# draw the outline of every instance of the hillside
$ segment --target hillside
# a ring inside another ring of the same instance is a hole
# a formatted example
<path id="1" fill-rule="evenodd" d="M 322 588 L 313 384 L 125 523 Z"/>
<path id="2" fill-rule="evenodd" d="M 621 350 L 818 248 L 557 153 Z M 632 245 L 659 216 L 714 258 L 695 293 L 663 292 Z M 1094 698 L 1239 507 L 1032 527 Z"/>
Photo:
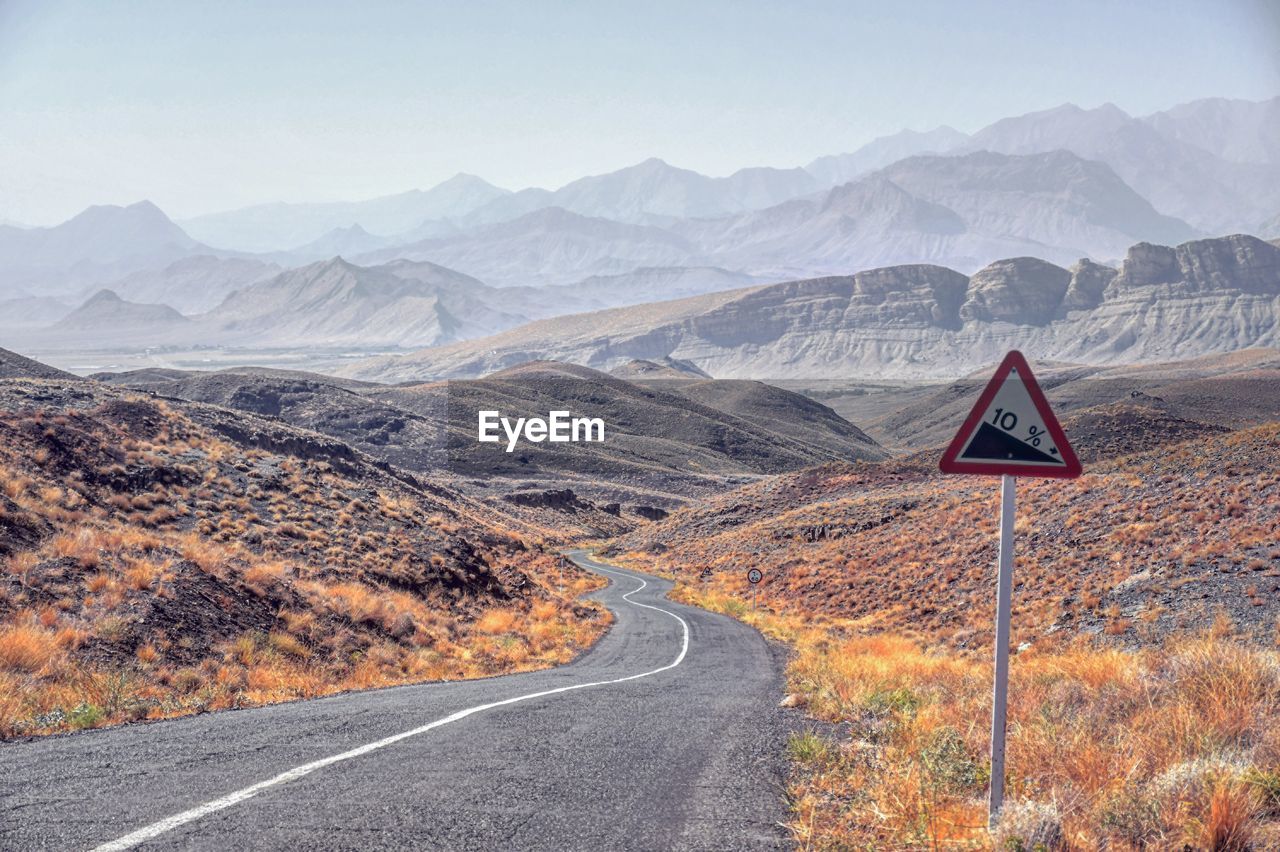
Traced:
<path id="1" fill-rule="evenodd" d="M 1093 411 L 1094 422 L 1144 429 L 1145 450 L 1117 456 L 1107 433 L 1093 430 L 1081 415 L 1066 425 L 1086 457 L 1097 459 L 1080 480 L 1061 482 L 1026 480 L 1018 484 L 1019 534 L 1013 644 L 1047 642 L 1057 631 L 1078 631 L 1132 643 L 1157 641 L 1173 632 L 1206 630 L 1222 612 L 1255 641 L 1274 642 L 1274 613 L 1268 604 L 1280 590 L 1280 552 L 1274 546 L 1280 527 L 1280 425 L 1273 423 L 1229 433 L 1211 425 L 1125 418 L 1123 410 Z M 610 552 L 645 554 L 691 582 L 710 569 L 712 589 L 743 595 L 742 566 L 750 564 L 766 572 L 759 590 L 763 605 L 777 610 L 854 618 L 867 630 L 899 632 L 961 648 L 990 649 L 993 593 L 990 577 L 999 493 L 992 478 L 939 476 L 935 456 L 908 464 L 834 465 L 785 475 L 713 497 L 614 541 Z"/>
<path id="2" fill-rule="evenodd" d="M 302 373 L 255 370 L 159 373 L 147 371 L 99 376 L 113 384 L 271 417 L 333 437 L 404 470 L 448 478 L 456 487 L 505 511 L 590 536 L 615 533 L 642 520 L 650 508 L 670 506 L 754 477 L 837 459 L 883 457 L 883 451 L 866 435 L 826 407 L 803 396 L 756 382 L 719 382 L 680 372 L 694 383 L 670 388 L 651 387 L 576 366 L 541 362 L 522 365 L 478 380 L 389 387 Z M 601 417 L 608 425 L 604 443 L 557 444 L 522 442 L 517 451 L 476 441 L 478 410 L 498 410 L 506 417 L 546 417 L 552 410 L 566 410 L 578 417 Z M 573 504 L 531 494 L 567 489 L 574 491 Z M 508 506 L 508 495 L 527 491 L 519 510 Z M 621 506 L 611 514 L 600 509 L 613 502 Z"/>
<path id="3" fill-rule="evenodd" d="M 652 389 L 585 368 L 535 361 L 478 379 L 384 389 L 368 393 L 375 400 L 429 416 L 444 410 L 448 419 L 447 450 L 449 471 L 465 477 L 506 477 L 555 484 L 569 482 L 577 492 L 596 496 L 599 501 L 636 499 L 627 495 L 645 495 L 662 505 L 671 505 L 746 478 L 807 466 L 821 459 L 884 457 L 878 445 L 826 408 L 804 397 L 759 383 L 732 383 L 731 389 L 714 380 L 700 383 L 694 392 Z M 523 442 L 509 454 L 502 445 L 476 442 L 478 410 L 498 410 L 506 417 L 545 416 L 551 410 L 566 410 L 579 417 L 600 417 L 607 425 L 605 442 L 564 445 Z"/>
<path id="4" fill-rule="evenodd" d="M 75 376 L 42 363 L 7 350 L 0 349 L 0 379 L 50 379 L 77 380 Z"/>
<path id="5" fill-rule="evenodd" d="M 1255 349 L 1191 360 L 1100 368 L 1048 363 L 1036 364 L 1037 374 L 1055 411 L 1063 418 L 1101 405 L 1120 404 L 1142 407 L 1167 417 L 1238 428 L 1272 422 L 1280 410 L 1280 353 L 1273 349 Z M 945 445 L 967 412 L 974 392 L 986 382 L 990 369 L 944 385 L 911 385 L 841 398 L 823 393 L 818 396 L 843 415 L 864 424 L 870 433 L 889 446 L 913 451 Z M 1141 441 L 1140 432 L 1132 440 Z"/>
<path id="6" fill-rule="evenodd" d="M 150 398 L 94 382 L 26 379 L 0 381 L 0 551 L 8 560 L 0 581 L 0 736 L 80 728 L 267 702 L 385 684 L 491 674 L 564 662 L 599 634 L 600 616 L 571 600 L 580 583 L 561 598 L 547 584 L 557 558 L 540 544 L 545 530 L 491 510 L 447 487 L 401 474 L 338 441 L 269 419 L 208 405 Z"/>

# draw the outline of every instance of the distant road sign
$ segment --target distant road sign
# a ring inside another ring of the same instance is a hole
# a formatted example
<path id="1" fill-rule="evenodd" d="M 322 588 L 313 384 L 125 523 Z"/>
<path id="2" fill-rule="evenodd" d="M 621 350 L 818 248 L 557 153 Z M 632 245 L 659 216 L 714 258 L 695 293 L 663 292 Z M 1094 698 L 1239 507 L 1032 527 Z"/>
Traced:
<path id="1" fill-rule="evenodd" d="M 762 581 L 762 573 L 759 569 L 753 568 L 748 571 L 747 576 L 748 582 L 754 585 Z"/>
<path id="2" fill-rule="evenodd" d="M 950 474 L 975 474 L 1067 478 L 1077 478 L 1082 472 L 1081 465 L 1022 354 L 1015 350 L 1005 357 L 940 461 L 940 470 Z"/>

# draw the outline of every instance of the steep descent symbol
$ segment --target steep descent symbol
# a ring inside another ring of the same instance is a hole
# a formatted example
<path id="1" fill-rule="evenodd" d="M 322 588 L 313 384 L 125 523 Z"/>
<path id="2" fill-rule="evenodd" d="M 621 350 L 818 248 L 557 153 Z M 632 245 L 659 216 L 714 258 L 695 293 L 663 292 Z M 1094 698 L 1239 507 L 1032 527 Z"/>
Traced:
<path id="1" fill-rule="evenodd" d="M 1009 475 L 1072 478 L 1080 475 L 1081 467 L 1022 354 L 1014 350 L 1006 356 L 942 458 L 940 468 L 944 473 Z"/>

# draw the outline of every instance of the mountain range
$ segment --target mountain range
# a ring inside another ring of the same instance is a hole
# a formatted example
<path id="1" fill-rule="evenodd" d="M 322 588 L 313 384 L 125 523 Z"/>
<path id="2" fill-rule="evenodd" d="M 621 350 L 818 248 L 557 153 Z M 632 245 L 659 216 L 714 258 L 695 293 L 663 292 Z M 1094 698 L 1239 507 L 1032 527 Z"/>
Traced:
<path id="1" fill-rule="evenodd" d="M 925 132 L 906 131 L 873 140 L 850 153 L 819 157 L 802 168 L 746 168 L 726 177 L 710 177 L 653 159 L 609 174 L 581 178 L 555 190 L 532 188 L 510 193 L 471 175 L 460 174 L 434 188 L 354 203 L 264 205 L 198 217 L 182 223 L 195 238 L 213 245 L 262 252 L 297 247 L 354 224 L 381 238 L 396 238 L 428 224 L 441 231 L 443 219 L 463 228 L 515 219 L 542 208 L 559 207 L 585 216 L 638 224 L 666 225 L 677 219 L 722 218 L 767 207 L 837 186 L 916 155 L 965 153 L 984 150 L 1008 154 L 1033 154 L 1067 150 L 1083 158 L 1103 162 L 1162 213 L 1181 218 L 1203 233 L 1256 229 L 1265 220 L 1278 214 L 1280 97 L 1258 102 L 1209 97 L 1142 117 L 1131 116 L 1111 103 L 1087 110 L 1070 104 L 997 121 L 970 135 L 946 126 Z"/>
<path id="2" fill-rule="evenodd" d="M 1279 98 L 1257 103 L 1210 98 L 1137 119 L 1110 104 L 1090 110 L 1067 106 L 998 121 L 969 136 L 950 128 L 885 136 L 851 153 L 819 158 L 803 168 L 751 168 L 717 179 L 651 159 L 609 174 L 584 177 L 556 190 L 503 191 L 472 175 L 460 175 L 436 187 L 360 202 L 264 205 L 175 223 L 151 203 L 91 208 L 63 225 L 47 228 L 0 227 L 0 325 L 10 342 L 47 355 L 60 350 L 116 350 L 156 346 L 397 349 L 448 344 L 506 331 L 530 321 L 769 283 L 854 275 L 888 267 L 928 264 L 968 276 L 1009 258 L 1036 258 L 1063 269 L 1082 259 L 1115 267 L 1134 244 L 1180 245 L 1209 233 L 1250 230 L 1265 238 L 1280 232 Z M 1060 304 L 1069 307 L 1086 290 L 1084 279 Z"/>
<path id="3" fill-rule="evenodd" d="M 1068 269 L 1028 256 L 994 262 L 970 276 L 936 265 L 912 264 L 722 292 L 680 300 L 542 320 L 491 337 L 347 364 L 342 373 L 357 378 L 390 382 L 480 375 L 540 356 L 606 369 L 633 359 L 687 361 L 716 377 L 817 377 L 838 369 L 851 375 L 910 377 L 954 375 L 997 360 L 1003 352 L 1016 347 L 1035 357 L 1096 364 L 1166 360 L 1280 343 L 1280 246 L 1242 235 L 1189 242 L 1173 247 L 1140 242 L 1128 250 L 1119 270 L 1083 259 Z"/>

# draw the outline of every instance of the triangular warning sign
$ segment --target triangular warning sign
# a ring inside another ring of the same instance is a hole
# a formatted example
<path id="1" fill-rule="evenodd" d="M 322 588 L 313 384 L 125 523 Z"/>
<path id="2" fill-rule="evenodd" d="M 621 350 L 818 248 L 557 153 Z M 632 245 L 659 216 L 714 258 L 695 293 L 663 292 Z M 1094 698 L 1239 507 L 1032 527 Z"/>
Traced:
<path id="1" fill-rule="evenodd" d="M 1072 478 L 1080 475 L 1082 468 L 1023 355 L 1011 350 L 1002 362 L 941 459 L 939 467 L 946 474 L 977 474 Z"/>

